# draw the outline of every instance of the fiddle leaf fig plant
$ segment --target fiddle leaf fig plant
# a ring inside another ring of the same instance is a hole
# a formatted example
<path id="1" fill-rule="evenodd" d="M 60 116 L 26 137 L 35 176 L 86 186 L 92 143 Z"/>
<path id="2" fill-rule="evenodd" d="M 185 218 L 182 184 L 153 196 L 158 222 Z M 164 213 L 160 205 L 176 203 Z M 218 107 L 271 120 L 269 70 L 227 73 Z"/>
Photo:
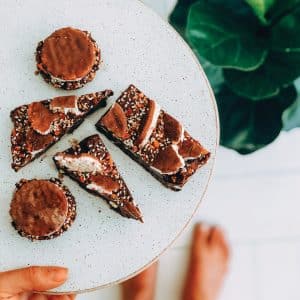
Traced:
<path id="1" fill-rule="evenodd" d="M 284 122 L 289 122 L 289 127 L 293 124 L 300 124 L 300 122 L 291 122 L 287 119 L 292 115 L 294 120 L 299 101 L 295 101 L 298 95 L 293 82 L 300 76 L 300 0 L 179 0 L 170 17 L 170 22 L 189 44 L 201 62 L 215 92 L 220 114 L 221 128 L 221 144 L 244 154 L 253 152 L 269 144 L 277 137 L 284 126 Z M 290 113 L 285 113 L 286 109 Z"/>
<path id="2" fill-rule="evenodd" d="M 273 0 L 246 0 L 246 1 L 253 10 L 253 11 L 259 19 L 263 24 L 267 24 L 268 22 L 266 18 L 266 14 L 273 5 L 274 5 L 275 1 Z"/>
<path id="3" fill-rule="evenodd" d="M 242 154 L 249 154 L 271 143 L 278 135 L 283 127 L 282 116 L 283 112 L 294 103 L 295 98 L 297 94 L 294 86 L 292 85 L 282 89 L 278 94 L 272 98 L 259 101 L 253 101 L 250 99 L 236 95 L 225 85 L 224 85 L 216 95 L 219 106 L 220 120 L 221 124 L 227 124 L 223 126 L 221 132 L 221 144 L 229 148 L 235 149 L 237 151 Z"/>
<path id="4" fill-rule="evenodd" d="M 191 8 L 188 19 L 186 34 L 187 39 L 192 45 L 198 55 L 204 57 L 213 64 L 218 66 L 240 70 L 248 71 L 256 69 L 264 61 L 267 54 L 267 50 L 265 46 L 265 39 L 261 36 L 256 36 L 259 29 L 259 22 L 251 11 L 236 11 L 220 2 L 220 4 L 208 1 L 197 1 Z M 247 18 L 247 22 L 242 21 Z"/>

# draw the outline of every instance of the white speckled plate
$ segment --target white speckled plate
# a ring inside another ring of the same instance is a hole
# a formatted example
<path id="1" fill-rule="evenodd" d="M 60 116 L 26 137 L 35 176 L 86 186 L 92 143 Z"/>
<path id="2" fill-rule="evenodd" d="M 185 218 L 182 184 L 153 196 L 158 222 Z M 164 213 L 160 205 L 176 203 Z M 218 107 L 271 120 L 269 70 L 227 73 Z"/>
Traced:
<path id="1" fill-rule="evenodd" d="M 19 1 L 15 0 L 8 0 L 1 4 L 0 17 L 0 35 L 2 39 L 0 50 L 0 118 L 1 122 L 0 138 L 0 271 L 30 265 L 62 265 L 70 268 L 70 280 L 54 292 L 80 292 L 116 283 L 133 275 L 159 257 L 183 230 L 197 209 L 207 187 L 213 167 L 218 139 L 218 119 L 214 97 L 204 74 L 191 51 L 170 26 L 162 21 L 156 14 L 136 0 L 87 0 L 83 1 L 59 0 L 44 1 L 36 0 Z M 110 103 L 132 82 L 149 96 L 157 100 L 164 109 L 181 120 L 190 133 L 204 144 L 213 153 L 209 163 L 194 175 L 181 192 L 174 192 L 164 187 L 136 163 L 131 160 L 103 136 L 105 142 L 144 215 L 145 224 L 123 218 L 109 208 L 104 201 L 84 191 L 68 178 L 64 178 L 64 183 L 68 186 L 76 198 L 78 206 L 78 217 L 70 230 L 60 237 L 50 241 L 32 242 L 19 236 L 10 224 L 9 206 L 15 183 L 22 178 L 46 178 L 57 175 L 52 159 L 53 154 L 68 147 L 70 138 L 81 139 L 96 132 L 94 125 L 105 110 L 100 110 L 90 117 L 72 135 L 66 136 L 40 159 L 16 173 L 9 167 L 11 162 L 9 140 L 12 127 L 9 116 L 10 111 L 17 106 L 31 101 L 60 95 L 73 94 L 49 86 L 41 78 L 34 75 L 35 67 L 34 53 L 37 42 L 49 35 L 54 30 L 64 26 L 72 26 L 90 31 L 102 49 L 103 63 L 94 81 L 83 88 L 74 92 L 78 95 L 109 88 L 116 92 Z"/>

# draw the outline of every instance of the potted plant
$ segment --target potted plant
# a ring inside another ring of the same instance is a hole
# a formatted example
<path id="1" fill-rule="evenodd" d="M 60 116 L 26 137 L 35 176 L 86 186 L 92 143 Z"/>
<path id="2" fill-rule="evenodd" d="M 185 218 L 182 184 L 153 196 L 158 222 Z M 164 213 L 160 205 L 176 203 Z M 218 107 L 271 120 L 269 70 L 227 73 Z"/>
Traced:
<path id="1" fill-rule="evenodd" d="M 170 17 L 170 22 L 189 44 L 201 62 L 215 92 L 220 115 L 221 131 L 221 144 L 242 154 L 251 153 L 271 143 L 279 134 L 282 129 L 290 129 L 300 125 L 300 102 L 297 98 L 297 90 L 294 82 L 300 75 L 300 0 L 179 0 Z"/>

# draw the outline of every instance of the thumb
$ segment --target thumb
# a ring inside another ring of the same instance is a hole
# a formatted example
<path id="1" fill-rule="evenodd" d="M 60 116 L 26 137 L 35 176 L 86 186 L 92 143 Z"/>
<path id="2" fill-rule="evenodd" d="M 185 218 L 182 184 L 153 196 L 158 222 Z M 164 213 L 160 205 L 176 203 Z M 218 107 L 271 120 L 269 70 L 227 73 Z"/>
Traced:
<path id="1" fill-rule="evenodd" d="M 59 286 L 65 282 L 67 278 L 68 272 L 67 268 L 55 267 L 40 267 L 35 266 L 31 267 L 4 272 L 0 273 L 0 293 L 2 297 L 5 293 L 8 297 L 22 292 L 31 291 L 45 291 Z"/>

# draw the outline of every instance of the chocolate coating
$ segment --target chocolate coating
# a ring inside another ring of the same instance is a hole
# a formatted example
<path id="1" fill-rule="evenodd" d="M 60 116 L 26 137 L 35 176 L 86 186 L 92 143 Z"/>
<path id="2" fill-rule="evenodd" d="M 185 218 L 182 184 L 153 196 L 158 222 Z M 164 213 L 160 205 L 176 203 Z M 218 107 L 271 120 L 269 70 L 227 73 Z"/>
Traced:
<path id="1" fill-rule="evenodd" d="M 76 214 L 75 207 L 75 202 L 73 197 L 67 189 L 57 180 L 38 180 L 34 179 L 29 181 L 23 180 L 18 184 L 11 203 L 10 214 L 13 220 L 13 224 L 22 236 L 25 236 L 33 240 L 36 239 L 48 239 L 59 235 L 69 227 L 75 218 Z"/>
<path id="2" fill-rule="evenodd" d="M 46 82 L 50 83 L 56 87 L 58 87 L 69 90 L 80 88 L 95 77 L 95 72 L 98 70 L 101 57 L 100 51 L 95 41 L 93 40 L 88 32 L 70 27 L 58 29 L 43 41 L 38 44 L 36 56 L 38 70 L 41 74 Z"/>

